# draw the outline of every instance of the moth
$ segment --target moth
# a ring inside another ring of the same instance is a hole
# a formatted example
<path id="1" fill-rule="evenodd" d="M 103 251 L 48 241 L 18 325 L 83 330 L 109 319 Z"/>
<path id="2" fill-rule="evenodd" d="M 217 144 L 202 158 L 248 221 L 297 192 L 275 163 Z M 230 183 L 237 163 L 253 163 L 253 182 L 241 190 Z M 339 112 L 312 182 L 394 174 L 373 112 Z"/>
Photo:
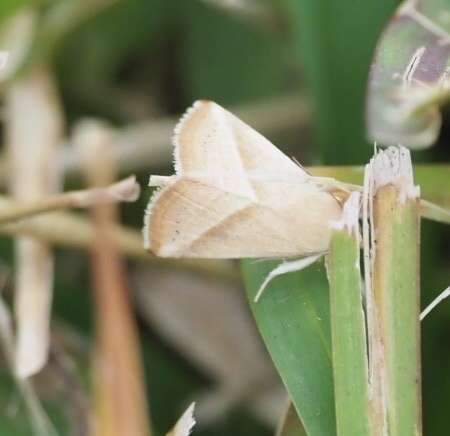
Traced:
<path id="1" fill-rule="evenodd" d="M 168 177 L 151 175 L 149 186 L 158 187 L 147 206 L 143 234 L 145 248 L 160 257 L 219 258 L 275 258 L 290 259 L 271 272 L 262 285 L 258 293 L 257 298 L 271 279 L 281 274 L 303 268 L 316 260 L 327 251 L 330 237 L 330 223 L 339 219 L 342 211 L 341 203 L 332 191 L 330 180 L 311 176 L 299 165 L 285 155 L 263 136 L 216 103 L 209 101 L 197 101 L 185 114 L 176 126 L 173 139 L 175 175 Z"/>

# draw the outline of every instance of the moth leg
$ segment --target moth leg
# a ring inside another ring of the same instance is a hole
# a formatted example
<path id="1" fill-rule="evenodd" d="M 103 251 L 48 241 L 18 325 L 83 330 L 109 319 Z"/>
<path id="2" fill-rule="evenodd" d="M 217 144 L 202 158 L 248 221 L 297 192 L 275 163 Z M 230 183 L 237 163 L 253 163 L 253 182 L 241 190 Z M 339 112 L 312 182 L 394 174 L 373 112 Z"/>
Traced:
<path id="1" fill-rule="evenodd" d="M 309 266 L 315 262 L 324 255 L 322 252 L 321 254 L 310 256 L 300 259 L 293 261 L 288 261 L 284 262 L 274 269 L 269 273 L 260 287 L 253 301 L 257 303 L 263 292 L 270 282 L 275 278 L 279 276 L 287 273 L 300 271 Z"/>

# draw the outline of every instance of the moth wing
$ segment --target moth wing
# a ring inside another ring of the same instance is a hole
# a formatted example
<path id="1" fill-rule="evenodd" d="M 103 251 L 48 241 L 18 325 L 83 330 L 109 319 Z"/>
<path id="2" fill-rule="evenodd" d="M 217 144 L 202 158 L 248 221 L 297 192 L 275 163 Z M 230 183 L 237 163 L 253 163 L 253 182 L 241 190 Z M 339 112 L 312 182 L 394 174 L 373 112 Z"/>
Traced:
<path id="1" fill-rule="evenodd" d="M 329 238 L 329 223 L 340 215 L 340 206 L 329 193 L 321 191 L 304 170 L 298 166 L 261 135 L 220 106 L 212 102 L 198 101 L 185 115 L 176 128 L 174 140 L 176 176 L 155 194 L 148 206 L 144 231 L 145 246 L 159 256 L 170 257 L 234 258 L 251 257 L 286 257 L 307 255 L 327 250 Z"/>
<path id="2" fill-rule="evenodd" d="M 329 237 L 329 222 L 340 215 L 340 207 L 330 194 L 313 189 L 306 189 L 302 185 L 277 184 L 260 182 L 255 185 L 259 196 L 256 201 L 215 187 L 200 181 L 184 178 L 180 178 L 159 191 L 150 204 L 144 231 L 146 246 L 158 256 L 171 257 L 226 258 L 261 257 L 288 257 L 306 255 L 323 251 L 327 249 Z M 313 202 L 314 208 L 307 207 Z"/>
<path id="3" fill-rule="evenodd" d="M 256 176 L 260 180 L 264 178 L 267 180 L 283 180 L 298 183 L 306 181 L 310 176 L 302 167 L 289 158 L 260 133 L 255 130 L 231 113 L 220 107 L 226 117 L 232 129 L 234 138 L 247 174 Z"/>
<path id="4" fill-rule="evenodd" d="M 207 101 L 197 101 L 184 115 L 175 130 L 174 142 L 175 148 L 174 156 L 177 175 L 204 180 L 220 189 L 225 190 L 253 198 L 253 192 L 251 184 L 251 178 L 281 178 L 297 182 L 303 182 L 309 177 L 306 172 L 285 155 L 263 136 L 216 103 Z"/>
<path id="5" fill-rule="evenodd" d="M 211 102 L 197 101 L 185 114 L 175 128 L 174 143 L 174 156 L 176 175 L 201 180 L 222 190 L 232 192 L 245 197 L 253 198 L 254 194 L 251 186 L 247 179 L 239 151 L 236 146 L 232 130 L 222 108 Z"/>

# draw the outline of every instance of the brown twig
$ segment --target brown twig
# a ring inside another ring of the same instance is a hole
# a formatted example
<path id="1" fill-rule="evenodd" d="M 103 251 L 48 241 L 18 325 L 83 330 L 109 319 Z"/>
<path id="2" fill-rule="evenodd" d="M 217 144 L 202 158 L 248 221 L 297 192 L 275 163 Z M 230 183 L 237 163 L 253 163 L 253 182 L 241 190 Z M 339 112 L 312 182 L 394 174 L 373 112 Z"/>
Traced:
<path id="1" fill-rule="evenodd" d="M 115 183 L 107 187 L 101 188 L 67 192 L 43 198 L 35 201 L 17 205 L 0 211 L 0 225 L 5 225 L 21 219 L 32 217 L 39 214 L 70 208 L 85 208 L 97 203 L 106 203 L 119 201 L 132 202 L 138 198 L 140 189 L 133 175 L 125 179 Z"/>
<path id="2" fill-rule="evenodd" d="M 84 217 L 73 213 L 61 212 L 53 212 L 44 215 L 31 218 L 0 227 L 0 234 L 11 235 L 24 235 L 37 237 L 57 246 L 80 248 L 87 249 L 95 236 L 95 229 L 92 223 Z M 143 249 L 142 234 L 134 229 L 118 225 L 114 227 L 113 236 L 123 254 L 135 259 L 146 261 L 164 267 L 188 270 L 202 275 L 218 277 L 228 280 L 238 280 L 238 274 L 231 262 L 214 260 L 204 261 L 200 260 L 176 259 L 167 259 L 155 257 Z M 16 207 L 18 203 L 5 196 L 0 196 L 0 210 L 4 208 Z"/>

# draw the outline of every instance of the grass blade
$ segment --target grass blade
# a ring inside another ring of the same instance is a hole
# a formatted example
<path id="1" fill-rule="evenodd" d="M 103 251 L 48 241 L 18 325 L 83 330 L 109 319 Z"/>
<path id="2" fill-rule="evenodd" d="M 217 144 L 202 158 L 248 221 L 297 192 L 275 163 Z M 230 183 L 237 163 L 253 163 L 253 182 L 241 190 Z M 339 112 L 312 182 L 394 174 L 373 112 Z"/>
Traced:
<path id="1" fill-rule="evenodd" d="M 370 434 L 370 424 L 368 386 L 368 367 L 365 324 L 361 294 L 362 288 L 359 257 L 359 193 L 354 192 L 345 205 L 342 221 L 336 224 L 332 233 L 330 251 L 327 267 L 330 285 L 330 303 L 334 382 L 336 405 L 337 435 L 345 436 L 362 436 Z"/>
<path id="2" fill-rule="evenodd" d="M 258 303 L 253 302 L 256 292 L 266 276 L 277 264 L 277 262 L 265 262 L 243 261 L 242 266 L 248 299 L 259 329 L 271 356 L 283 381 L 287 388 L 292 401 L 308 435 L 313 436 L 336 435 L 334 408 L 333 383 L 332 375 L 328 288 L 323 267 L 316 264 L 302 272 L 283 276 L 274 280 L 268 287 Z"/>
<path id="3" fill-rule="evenodd" d="M 290 16 L 294 22 L 299 49 L 299 53 L 302 58 L 308 87 L 311 92 L 313 108 L 315 112 L 314 122 L 321 151 L 320 159 L 327 163 L 340 164 L 359 163 L 369 158 L 370 148 L 364 146 L 366 141 L 365 120 L 365 105 L 366 83 L 369 69 L 377 39 L 384 23 L 398 3 L 394 0 L 367 0 L 363 2 L 324 0 L 285 0 L 290 8 Z"/>

